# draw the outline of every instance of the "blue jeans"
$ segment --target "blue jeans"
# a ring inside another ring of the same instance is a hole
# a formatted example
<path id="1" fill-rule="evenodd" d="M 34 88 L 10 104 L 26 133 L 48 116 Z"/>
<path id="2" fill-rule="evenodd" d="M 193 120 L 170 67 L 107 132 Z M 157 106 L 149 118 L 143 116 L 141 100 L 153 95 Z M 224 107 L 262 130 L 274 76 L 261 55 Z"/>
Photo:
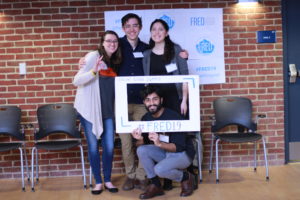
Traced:
<path id="1" fill-rule="evenodd" d="M 186 153 L 185 151 L 181 152 L 168 152 L 154 145 L 143 145 L 138 147 L 137 152 L 138 157 L 143 166 L 148 178 L 150 179 L 156 176 L 173 180 L 179 182 L 182 180 L 183 174 L 183 169 L 185 169 L 191 164 L 192 160 Z"/>
<path id="2" fill-rule="evenodd" d="M 111 180 L 112 164 L 113 160 L 114 146 L 114 132 L 113 119 L 111 118 L 106 118 L 108 119 L 103 119 L 104 130 L 101 136 L 102 154 L 102 162 L 103 168 L 104 182 L 110 182 Z M 99 148 L 99 142 L 96 137 L 92 132 L 92 124 L 81 116 L 79 116 L 81 124 L 83 126 L 87 142 L 88 148 L 88 156 L 96 184 L 98 184 L 102 183 L 101 172 L 101 168 Z"/>

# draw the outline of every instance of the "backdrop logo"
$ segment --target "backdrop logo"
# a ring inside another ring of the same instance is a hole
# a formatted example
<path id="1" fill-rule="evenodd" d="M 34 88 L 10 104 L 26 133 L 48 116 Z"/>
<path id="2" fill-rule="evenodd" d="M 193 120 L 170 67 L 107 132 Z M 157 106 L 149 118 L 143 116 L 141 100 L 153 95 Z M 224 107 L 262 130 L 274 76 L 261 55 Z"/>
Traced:
<path id="1" fill-rule="evenodd" d="M 193 26 L 204 26 L 205 24 L 205 18 L 203 17 L 191 17 L 190 20 L 190 25 Z"/>
<path id="2" fill-rule="evenodd" d="M 121 24 L 121 19 L 120 18 L 115 20 L 115 24 Z"/>
<path id="3" fill-rule="evenodd" d="M 203 40 L 199 42 L 200 43 L 196 45 L 196 46 L 198 53 L 203 54 L 211 54 L 214 50 L 214 45 L 209 41 L 205 39 L 203 39 Z"/>
<path id="4" fill-rule="evenodd" d="M 170 16 L 164 15 L 161 17 L 159 18 L 163 20 L 168 24 L 170 30 L 171 29 L 172 29 L 175 23 L 176 22 L 169 17 Z"/>

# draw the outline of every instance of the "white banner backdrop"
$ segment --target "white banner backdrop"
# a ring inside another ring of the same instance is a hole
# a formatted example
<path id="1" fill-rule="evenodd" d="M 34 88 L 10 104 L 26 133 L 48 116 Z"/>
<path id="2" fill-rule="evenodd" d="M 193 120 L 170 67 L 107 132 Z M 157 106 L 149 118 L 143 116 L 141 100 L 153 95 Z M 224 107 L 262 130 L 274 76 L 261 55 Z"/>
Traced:
<path id="1" fill-rule="evenodd" d="M 142 18 L 143 28 L 140 34 L 140 39 L 148 44 L 150 37 L 150 25 L 152 21 L 158 18 L 165 20 L 168 24 L 170 28 L 169 33 L 171 39 L 189 52 L 189 57 L 188 61 L 189 71 L 190 74 L 199 75 L 200 79 L 200 84 L 206 84 L 225 83 L 224 45 L 223 26 L 223 10 L 220 8 L 213 8 L 209 9 L 169 9 L 147 10 L 135 10 L 113 11 L 105 11 L 105 30 L 114 30 L 121 38 L 125 34 L 122 30 L 121 18 L 128 13 L 134 13 L 138 15 Z"/>

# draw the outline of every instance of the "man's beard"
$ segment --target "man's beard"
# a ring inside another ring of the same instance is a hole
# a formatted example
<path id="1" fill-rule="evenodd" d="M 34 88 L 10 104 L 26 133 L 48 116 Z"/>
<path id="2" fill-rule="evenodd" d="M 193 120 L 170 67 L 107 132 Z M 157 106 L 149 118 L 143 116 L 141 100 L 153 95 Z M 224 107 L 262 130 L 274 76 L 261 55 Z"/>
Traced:
<path id="1" fill-rule="evenodd" d="M 159 112 L 162 107 L 162 104 L 154 105 L 156 104 L 152 105 L 151 105 L 147 107 L 146 106 L 146 110 L 152 114 L 157 114 L 155 113 Z M 152 108 L 155 107 L 155 109 Z M 152 107 L 151 109 L 149 108 Z"/>

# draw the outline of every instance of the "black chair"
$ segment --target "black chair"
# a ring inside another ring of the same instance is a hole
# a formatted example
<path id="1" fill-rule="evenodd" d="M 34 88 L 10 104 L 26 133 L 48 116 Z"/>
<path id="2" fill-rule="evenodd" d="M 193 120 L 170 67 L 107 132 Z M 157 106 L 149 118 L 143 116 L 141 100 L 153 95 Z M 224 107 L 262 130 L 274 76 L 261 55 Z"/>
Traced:
<path id="1" fill-rule="evenodd" d="M 264 137 L 260 134 L 256 132 L 257 130 L 257 122 L 259 118 L 264 118 L 266 115 L 257 115 L 255 121 L 252 120 L 252 103 L 250 99 L 241 97 L 224 97 L 216 99 L 213 103 L 213 106 L 215 115 L 211 126 L 212 136 L 211 144 L 210 161 L 209 171 L 211 174 L 212 168 L 212 164 L 213 148 L 214 140 L 216 140 L 215 146 L 216 150 L 216 180 L 217 184 L 219 181 L 218 164 L 219 166 L 218 153 L 218 145 L 220 141 L 234 143 L 243 143 L 254 142 L 254 171 L 256 171 L 257 164 L 256 147 L 256 143 L 258 140 L 262 140 L 264 152 L 265 165 L 266 171 L 266 180 L 269 180 L 269 176 L 267 156 L 266 146 Z M 227 126 L 230 130 L 236 126 L 237 127 L 235 132 L 226 131 L 225 133 L 220 131 Z"/>
<path id="2" fill-rule="evenodd" d="M 84 157 L 83 150 L 81 142 L 81 136 L 80 127 L 76 127 L 77 112 L 75 108 L 71 105 L 67 104 L 48 104 L 50 105 L 45 105 L 38 108 L 37 115 L 39 128 L 38 132 L 35 128 L 35 135 L 34 133 L 35 142 L 34 146 L 32 150 L 31 176 L 32 180 L 31 181 L 32 191 L 34 191 L 34 162 L 36 163 L 36 179 L 38 182 L 38 149 L 53 150 L 64 150 L 69 149 L 73 147 L 80 146 L 82 168 L 82 172 L 84 184 L 84 188 L 86 189 L 86 179 L 84 161 Z M 65 134 L 67 135 L 65 139 L 53 139 L 49 137 L 46 140 L 46 137 L 54 134 Z M 33 157 L 37 157 L 35 161 Z"/>
<path id="3" fill-rule="evenodd" d="M 0 145 L 0 152 L 11 151 L 9 150 L 19 149 L 20 153 L 21 172 L 22 184 L 22 190 L 25 191 L 24 174 L 23 153 L 24 151 L 25 157 L 25 161 L 28 179 L 29 181 L 29 172 L 27 159 L 25 141 L 24 126 L 21 127 L 21 109 L 16 106 L 0 106 L 0 135 L 2 135 Z"/>

